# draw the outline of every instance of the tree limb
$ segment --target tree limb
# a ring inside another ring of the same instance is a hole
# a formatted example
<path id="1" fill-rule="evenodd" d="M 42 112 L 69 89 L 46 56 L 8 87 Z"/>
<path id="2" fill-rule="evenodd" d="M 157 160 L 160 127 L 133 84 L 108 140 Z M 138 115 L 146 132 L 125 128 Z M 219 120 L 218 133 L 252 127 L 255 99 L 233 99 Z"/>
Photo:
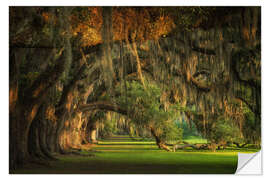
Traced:
<path id="1" fill-rule="evenodd" d="M 110 103 L 110 102 L 101 101 L 99 102 L 94 102 L 89 104 L 81 105 L 79 106 L 79 110 L 83 112 L 99 109 L 100 110 L 106 110 L 116 112 L 121 114 L 126 115 L 128 114 L 127 110 L 124 109 L 115 104 Z"/>
<path id="2" fill-rule="evenodd" d="M 53 68 L 49 67 L 42 73 L 26 91 L 25 93 L 26 95 L 30 95 L 30 99 L 27 100 L 34 101 L 41 98 L 41 96 L 47 93 L 47 90 L 55 84 L 64 70 L 64 69 L 67 59 L 64 54 L 65 52 L 65 50 L 64 49 L 64 53 L 62 53 L 60 57 L 57 61 L 57 62 Z"/>

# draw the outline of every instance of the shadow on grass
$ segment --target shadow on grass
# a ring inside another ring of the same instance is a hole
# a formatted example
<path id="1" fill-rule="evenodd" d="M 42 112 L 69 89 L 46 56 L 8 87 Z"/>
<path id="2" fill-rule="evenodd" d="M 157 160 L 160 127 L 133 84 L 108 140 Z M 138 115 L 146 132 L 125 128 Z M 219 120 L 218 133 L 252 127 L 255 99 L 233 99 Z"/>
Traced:
<path id="1" fill-rule="evenodd" d="M 105 152 L 103 153 L 96 153 L 94 157 L 84 157 L 73 155 L 57 156 L 61 160 L 59 161 L 52 162 L 51 167 L 29 166 L 14 173 L 25 174 L 229 174 L 234 173 L 237 166 L 237 156 L 234 154 L 229 154 L 221 156 L 216 154 L 192 153 L 182 152 L 178 153 L 156 152 L 133 153 L 127 152 Z"/>
<path id="2" fill-rule="evenodd" d="M 158 149 L 154 142 L 136 142 L 101 142 L 95 146 L 89 151 L 83 149 L 80 153 L 83 155 L 92 155 L 92 157 L 76 155 L 58 155 L 57 157 L 60 161 L 52 161 L 48 167 L 44 166 L 39 166 L 34 164 L 30 164 L 21 169 L 11 172 L 17 174 L 230 174 L 234 173 L 237 167 L 237 152 L 255 152 L 259 150 L 257 149 L 229 147 L 225 150 L 218 150 L 215 152 L 208 150 L 199 150 L 189 149 L 179 150 L 174 153 Z"/>

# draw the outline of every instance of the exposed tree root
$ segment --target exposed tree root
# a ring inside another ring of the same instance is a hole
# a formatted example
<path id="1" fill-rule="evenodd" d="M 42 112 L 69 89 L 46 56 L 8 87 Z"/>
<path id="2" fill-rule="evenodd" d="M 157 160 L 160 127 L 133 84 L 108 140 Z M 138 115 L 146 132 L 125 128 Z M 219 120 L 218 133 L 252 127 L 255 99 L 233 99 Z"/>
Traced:
<path id="1" fill-rule="evenodd" d="M 158 145 L 160 149 L 163 149 L 169 152 L 173 152 L 172 151 L 169 147 L 162 143 L 159 143 Z"/>
<path id="2" fill-rule="evenodd" d="M 174 152 L 178 149 L 183 149 L 188 147 L 192 147 L 193 149 L 200 150 L 205 150 L 209 149 L 213 150 L 212 146 L 210 145 L 212 144 L 191 144 L 177 145 L 177 144 L 173 146 L 173 152 Z"/>
<path id="3" fill-rule="evenodd" d="M 238 148 L 242 148 L 246 146 L 248 143 L 245 143 L 241 145 L 239 143 L 235 142 L 232 143 L 235 144 Z"/>
<path id="4" fill-rule="evenodd" d="M 27 163 L 34 164 L 43 166 L 50 167 L 51 166 L 49 161 L 44 160 L 37 158 L 33 158 L 35 159 L 30 159 L 25 162 Z"/>

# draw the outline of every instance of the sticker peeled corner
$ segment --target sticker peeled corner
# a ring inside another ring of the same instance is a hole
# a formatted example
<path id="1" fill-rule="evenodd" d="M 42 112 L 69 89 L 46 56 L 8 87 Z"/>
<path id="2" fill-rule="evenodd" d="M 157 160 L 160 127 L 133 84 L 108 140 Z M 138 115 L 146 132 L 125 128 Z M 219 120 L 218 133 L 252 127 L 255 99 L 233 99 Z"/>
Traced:
<path id="1" fill-rule="evenodd" d="M 255 153 L 238 153 L 238 162 L 237 169 L 235 173 L 237 175 L 262 175 L 262 164 L 261 155 L 261 151 L 259 151 Z"/>

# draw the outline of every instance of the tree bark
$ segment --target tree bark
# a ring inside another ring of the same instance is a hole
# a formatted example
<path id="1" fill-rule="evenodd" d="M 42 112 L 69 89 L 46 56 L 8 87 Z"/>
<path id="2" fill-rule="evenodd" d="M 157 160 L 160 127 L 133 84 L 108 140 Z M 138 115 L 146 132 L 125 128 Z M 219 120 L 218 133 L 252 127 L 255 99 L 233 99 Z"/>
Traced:
<path id="1" fill-rule="evenodd" d="M 20 102 L 16 102 L 16 113 L 13 107 L 10 111 L 10 144 L 10 168 L 13 169 L 24 164 L 29 158 L 28 149 L 28 139 L 29 131 L 31 124 L 34 119 L 41 104 L 46 96 L 47 90 L 48 92 L 49 87 L 56 83 L 57 79 L 59 78 L 61 73 L 64 69 L 62 68 L 65 64 L 65 60 L 63 58 L 49 73 L 46 72 L 40 75 L 40 76 L 31 88 L 26 91 L 25 96 L 20 99 Z M 40 89 L 42 86 L 42 90 Z"/>
<path id="2" fill-rule="evenodd" d="M 93 110 L 97 109 L 101 110 L 105 110 L 117 112 L 124 115 L 127 115 L 127 110 L 124 109 L 115 104 L 109 103 L 111 102 L 100 101 L 99 102 L 95 102 L 83 105 L 82 105 L 79 107 L 80 111 L 84 112 Z"/>
<path id="3" fill-rule="evenodd" d="M 89 133 L 90 137 L 88 138 L 90 138 L 90 142 L 95 144 L 96 142 L 97 144 L 97 136 L 96 138 L 97 130 L 97 123 L 90 120 L 89 119 L 88 125 L 89 123 Z"/>
<path id="4" fill-rule="evenodd" d="M 154 128 L 152 126 L 150 129 L 151 133 L 154 137 L 156 141 L 157 146 L 161 149 L 163 149 L 167 151 L 172 152 L 172 151 L 167 145 L 166 147 L 166 143 L 161 140 L 157 134 Z"/>

